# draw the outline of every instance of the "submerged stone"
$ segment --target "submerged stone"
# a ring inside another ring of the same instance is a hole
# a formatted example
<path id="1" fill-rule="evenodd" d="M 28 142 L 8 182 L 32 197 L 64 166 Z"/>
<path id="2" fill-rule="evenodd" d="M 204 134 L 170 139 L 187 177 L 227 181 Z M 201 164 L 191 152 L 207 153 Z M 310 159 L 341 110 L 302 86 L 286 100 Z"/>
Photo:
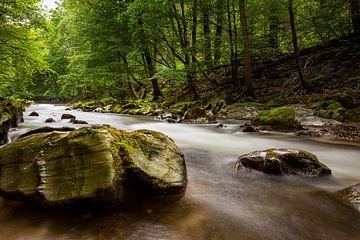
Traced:
<path id="1" fill-rule="evenodd" d="M 103 202 L 121 202 L 126 194 L 151 194 L 156 195 L 181 193 L 185 190 L 187 182 L 186 170 L 184 156 L 172 140 L 161 133 L 145 130 L 130 132 L 122 131 L 107 127 L 89 127 L 69 132 L 56 131 L 34 134 L 16 140 L 0 150 L 0 195 L 8 199 L 21 200 L 26 200 L 53 205 L 76 202 L 78 200 L 91 200 Z"/>
<path id="2" fill-rule="evenodd" d="M 244 155 L 240 156 L 235 164 L 235 169 L 238 171 L 244 168 L 248 168 L 263 172 L 268 174 L 281 175 L 296 175 L 310 177 L 314 177 L 327 175 L 331 175 L 331 170 L 324 164 L 319 161 L 315 155 L 305 151 L 296 149 L 269 149 L 264 151 L 257 151 Z"/>

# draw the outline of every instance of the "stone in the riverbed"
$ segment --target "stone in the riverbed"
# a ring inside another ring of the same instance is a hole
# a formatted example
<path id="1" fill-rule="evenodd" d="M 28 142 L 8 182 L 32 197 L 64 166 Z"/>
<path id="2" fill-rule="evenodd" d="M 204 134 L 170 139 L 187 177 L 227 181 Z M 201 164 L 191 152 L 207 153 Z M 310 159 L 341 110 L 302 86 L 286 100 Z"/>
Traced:
<path id="1" fill-rule="evenodd" d="M 56 122 L 55 119 L 51 118 L 49 118 L 45 120 L 45 123 L 52 123 Z"/>
<path id="2" fill-rule="evenodd" d="M 76 117 L 74 115 L 70 114 L 63 114 L 61 118 L 61 120 L 68 119 L 72 120 L 70 119 L 76 119 Z"/>
<path id="3" fill-rule="evenodd" d="M 347 203 L 356 208 L 360 211 L 360 184 L 359 184 L 352 186 L 339 191 L 334 194 L 340 199 Z"/>
<path id="4" fill-rule="evenodd" d="M 29 115 L 29 116 L 38 117 L 39 115 L 39 113 L 35 112 L 31 112 Z"/>
<path id="5" fill-rule="evenodd" d="M 324 164 L 319 161 L 315 155 L 305 151 L 296 149 L 269 149 L 264 151 L 257 151 L 244 155 L 240 156 L 235 164 L 235 167 L 237 171 L 244 168 L 248 168 L 263 172 L 268 174 L 281 175 L 296 175 L 309 177 L 313 177 L 329 175 L 331 174 L 331 170 Z"/>
<path id="6" fill-rule="evenodd" d="M 249 133 L 253 132 L 257 132 L 256 128 L 250 125 L 245 125 L 243 128 L 243 132 L 249 132 Z"/>
<path id="7" fill-rule="evenodd" d="M 70 122 L 74 124 L 80 124 L 81 125 L 88 124 L 88 122 L 81 120 L 71 119 Z"/>
<path id="8" fill-rule="evenodd" d="M 46 133 L 33 134 L 16 140 L 10 144 L 0 149 L 0 195 L 8 199 L 21 200 L 29 200 L 35 202 L 53 205 L 76 202 L 78 200 L 92 200 L 96 202 L 118 202 L 124 199 L 127 193 L 159 195 L 180 193 L 184 191 L 187 183 L 186 168 L 183 154 L 171 139 L 161 133 L 145 130 L 130 132 L 123 131 L 108 127 L 89 127 L 69 132 L 54 131 Z"/>

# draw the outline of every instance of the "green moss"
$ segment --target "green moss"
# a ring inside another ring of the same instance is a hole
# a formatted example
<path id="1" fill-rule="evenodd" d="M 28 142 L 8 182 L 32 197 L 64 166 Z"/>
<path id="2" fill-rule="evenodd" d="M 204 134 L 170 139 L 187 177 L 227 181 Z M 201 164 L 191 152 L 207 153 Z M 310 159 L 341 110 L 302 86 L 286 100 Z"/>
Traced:
<path id="1" fill-rule="evenodd" d="M 256 125 L 266 125 L 271 126 L 275 129 L 285 129 L 283 130 L 295 129 L 299 127 L 299 124 L 295 118 L 295 112 L 294 108 L 290 107 L 284 107 L 280 108 L 275 108 L 270 110 L 266 110 L 262 112 L 254 119 L 253 123 Z"/>

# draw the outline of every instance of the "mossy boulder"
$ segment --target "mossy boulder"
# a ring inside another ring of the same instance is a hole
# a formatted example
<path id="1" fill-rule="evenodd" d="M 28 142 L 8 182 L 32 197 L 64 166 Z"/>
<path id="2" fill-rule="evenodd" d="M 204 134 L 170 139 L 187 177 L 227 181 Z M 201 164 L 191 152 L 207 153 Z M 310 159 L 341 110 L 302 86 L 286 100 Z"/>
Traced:
<path id="1" fill-rule="evenodd" d="M 252 122 L 254 125 L 259 126 L 271 126 L 272 129 L 277 130 L 291 130 L 298 129 L 300 125 L 295 116 L 295 111 L 293 107 L 281 107 L 263 111 L 258 115 L 255 118 Z"/>
<path id="2" fill-rule="evenodd" d="M 297 175 L 307 177 L 315 177 L 329 175 L 331 174 L 331 170 L 324 164 L 319 161 L 315 155 L 305 151 L 296 149 L 269 149 L 264 151 L 257 151 L 244 155 L 240 156 L 235 164 L 235 169 L 238 171 L 244 168 L 248 168 L 263 172 L 268 174 L 279 175 Z"/>
<path id="3" fill-rule="evenodd" d="M 159 195 L 180 193 L 185 190 L 187 182 L 185 162 L 183 154 L 171 139 L 161 133 L 145 130 L 130 132 L 123 131 L 108 127 L 89 127 L 67 132 L 54 131 L 29 135 L 16 140 L 10 144 L 0 149 L 0 195 L 8 199 L 21 200 L 27 200 L 42 204 L 56 205 L 76 202 L 80 200 L 89 200 L 97 202 L 116 203 L 121 202 L 129 194 L 146 194 Z"/>
<path id="4" fill-rule="evenodd" d="M 338 197 L 338 198 L 342 200 L 346 203 L 356 208 L 360 211 L 360 184 L 358 184 L 353 186 L 352 186 L 339 191 L 334 194 Z"/>
<path id="5" fill-rule="evenodd" d="M 344 107 L 348 109 L 350 109 L 354 108 L 354 98 L 350 95 L 346 93 L 334 93 L 336 94 L 326 95 L 323 98 L 323 100 L 328 101 L 330 100 L 338 102 Z"/>

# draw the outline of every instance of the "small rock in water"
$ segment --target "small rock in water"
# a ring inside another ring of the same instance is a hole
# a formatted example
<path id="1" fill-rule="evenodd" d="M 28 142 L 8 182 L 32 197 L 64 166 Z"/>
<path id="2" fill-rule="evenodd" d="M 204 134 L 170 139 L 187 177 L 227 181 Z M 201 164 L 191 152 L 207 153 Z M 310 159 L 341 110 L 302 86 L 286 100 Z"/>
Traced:
<path id="1" fill-rule="evenodd" d="M 77 118 L 73 115 L 69 114 L 63 114 L 61 118 L 61 120 L 68 119 L 75 119 Z"/>
<path id="2" fill-rule="evenodd" d="M 53 118 L 50 118 L 46 119 L 45 123 L 52 123 L 56 122 Z"/>
<path id="3" fill-rule="evenodd" d="M 235 169 L 238 171 L 244 168 L 248 168 L 263 172 L 268 174 L 281 175 L 296 175 L 310 177 L 316 177 L 320 176 L 331 175 L 331 170 L 324 164 L 319 161 L 315 155 L 305 151 L 296 149 L 269 149 L 264 151 L 257 151 L 244 155 L 240 156 L 235 164 Z"/>
<path id="4" fill-rule="evenodd" d="M 40 114 L 36 112 L 32 112 L 28 115 L 31 116 L 38 117 L 39 115 Z"/>
<path id="5" fill-rule="evenodd" d="M 88 124 L 88 122 L 81 120 L 71 119 L 70 122 L 74 124 Z"/>
<path id="6" fill-rule="evenodd" d="M 244 126 L 243 131 L 244 132 L 257 132 L 257 131 L 253 126 L 249 126 L 248 125 Z"/>

